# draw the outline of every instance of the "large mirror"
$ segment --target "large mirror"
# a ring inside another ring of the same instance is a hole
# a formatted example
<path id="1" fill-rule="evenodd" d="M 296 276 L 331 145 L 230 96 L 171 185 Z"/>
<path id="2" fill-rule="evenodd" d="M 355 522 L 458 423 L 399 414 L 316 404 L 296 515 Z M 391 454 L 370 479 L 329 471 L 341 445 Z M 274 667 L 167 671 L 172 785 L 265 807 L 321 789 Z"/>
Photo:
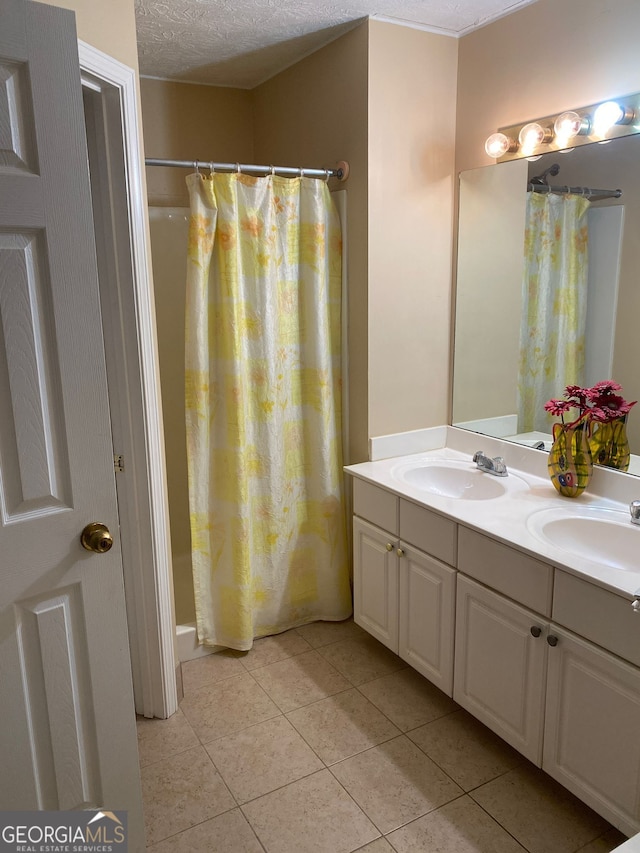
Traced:
<path id="1" fill-rule="evenodd" d="M 520 364 L 527 184 L 539 176 L 552 185 L 622 190 L 621 198 L 592 199 L 588 207 L 588 279 L 584 386 L 611 378 L 622 385 L 626 400 L 640 400 L 640 207 L 640 136 L 630 136 L 612 141 L 581 146 L 572 151 L 547 154 L 534 161 L 516 160 L 461 173 L 452 424 L 485 434 L 531 444 L 550 439 L 553 417 L 523 430 L 518 415 L 518 387 Z M 627 427 L 632 455 L 629 473 L 640 474 L 640 402 L 630 413 Z M 560 168 L 556 175 L 546 172 L 556 163 Z M 554 396 L 562 397 L 563 387 L 558 387 Z"/>

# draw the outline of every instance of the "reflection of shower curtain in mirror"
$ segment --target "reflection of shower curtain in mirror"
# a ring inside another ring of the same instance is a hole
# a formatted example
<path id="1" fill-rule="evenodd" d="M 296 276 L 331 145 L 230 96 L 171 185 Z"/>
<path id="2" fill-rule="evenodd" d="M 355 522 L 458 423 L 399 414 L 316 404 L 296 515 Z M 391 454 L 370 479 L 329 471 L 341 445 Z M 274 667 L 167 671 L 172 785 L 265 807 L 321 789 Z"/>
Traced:
<path id="1" fill-rule="evenodd" d="M 518 384 L 518 432 L 541 431 L 550 433 L 550 419 L 543 407 L 548 399 L 561 396 L 567 384 L 582 385 L 584 379 L 588 244 L 587 211 L 591 202 L 580 196 L 530 193 L 528 195 L 525 240 L 525 256 Z"/>
<path id="2" fill-rule="evenodd" d="M 341 241 L 339 220 L 325 182 L 307 178 L 253 177 L 237 174 L 216 174 L 207 180 L 196 174 L 187 178 L 191 201 L 187 289 L 186 410 L 192 549 L 198 635 L 201 642 L 243 650 L 250 648 L 254 639 L 315 620 L 342 620 L 351 614 L 342 486 L 340 362 L 341 332 Z"/>

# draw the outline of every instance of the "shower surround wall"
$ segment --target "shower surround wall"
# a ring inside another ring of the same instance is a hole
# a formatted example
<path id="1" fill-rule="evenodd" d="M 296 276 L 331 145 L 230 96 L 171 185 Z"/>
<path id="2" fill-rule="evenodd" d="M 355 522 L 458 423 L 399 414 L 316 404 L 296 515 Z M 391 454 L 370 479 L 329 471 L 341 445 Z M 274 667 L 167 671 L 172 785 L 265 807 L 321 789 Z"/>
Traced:
<path id="1" fill-rule="evenodd" d="M 146 167 L 148 193 L 151 243 L 166 454 L 178 654 L 182 661 L 198 654 L 195 634 L 195 609 L 192 578 L 184 404 L 184 332 L 188 195 L 185 183 L 186 169 Z M 253 162 L 253 123 L 250 92 L 176 83 L 142 78 L 141 83 L 142 108 L 146 155 L 160 158 L 175 159 L 215 157 L 224 160 Z"/>
<path id="2" fill-rule="evenodd" d="M 191 562 L 191 547 L 189 513 L 184 400 L 185 396 L 184 368 L 185 286 L 189 209 L 183 208 L 149 206 L 149 217 L 155 297 L 163 407 L 168 490 L 170 501 L 170 520 L 176 621 L 178 625 L 195 622 L 195 611 Z"/>

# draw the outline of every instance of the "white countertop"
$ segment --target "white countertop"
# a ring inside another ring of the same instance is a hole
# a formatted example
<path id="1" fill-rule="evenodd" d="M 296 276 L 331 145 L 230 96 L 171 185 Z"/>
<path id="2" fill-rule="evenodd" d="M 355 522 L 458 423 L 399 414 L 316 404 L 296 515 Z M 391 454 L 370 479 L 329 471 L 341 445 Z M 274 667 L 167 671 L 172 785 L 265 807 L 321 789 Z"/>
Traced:
<path id="1" fill-rule="evenodd" d="M 582 558 L 534 534 L 536 516 L 540 511 L 565 509 L 573 514 L 577 511 L 586 515 L 594 508 L 620 512 L 620 518 L 629 517 L 628 505 L 631 500 L 640 498 L 640 482 L 634 477 L 605 469 L 596 470 L 587 490 L 577 498 L 564 498 L 556 492 L 547 474 L 547 453 L 452 427 L 438 427 L 416 433 L 406 443 L 399 437 L 384 437 L 373 449 L 378 456 L 387 451 L 396 453 L 404 447 L 413 450 L 420 446 L 430 449 L 352 465 L 344 468 L 349 474 L 380 486 L 400 496 L 445 515 L 458 522 L 569 572 L 575 574 L 631 600 L 640 588 L 640 526 L 629 525 L 638 535 L 638 571 L 628 571 L 608 565 L 604 562 Z M 508 489 L 504 496 L 486 500 L 466 500 L 443 496 L 408 483 L 403 478 L 403 471 L 431 460 L 471 461 L 474 452 L 480 449 L 488 456 L 503 456 L 509 471 Z"/>

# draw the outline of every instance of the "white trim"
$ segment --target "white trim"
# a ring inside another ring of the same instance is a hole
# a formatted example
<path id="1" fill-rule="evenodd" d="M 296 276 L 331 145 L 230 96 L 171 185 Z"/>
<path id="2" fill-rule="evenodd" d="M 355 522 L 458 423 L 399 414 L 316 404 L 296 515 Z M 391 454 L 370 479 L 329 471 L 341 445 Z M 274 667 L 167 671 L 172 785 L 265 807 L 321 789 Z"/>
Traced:
<path id="1" fill-rule="evenodd" d="M 481 419 L 477 419 L 464 422 L 456 422 L 453 426 L 471 431 L 488 435 L 497 438 L 502 438 L 512 436 L 518 432 L 518 417 L 516 413 L 506 415 L 490 417 Z"/>
<path id="2" fill-rule="evenodd" d="M 369 15 L 370 20 L 426 32 L 447 37 L 459 38 L 461 34 L 459 31 L 412 21 L 404 19 L 391 17 L 377 14 Z"/>
<path id="3" fill-rule="evenodd" d="M 458 32 L 458 37 L 463 37 L 468 34 L 485 27 L 504 17 L 506 17 L 537 1 L 538 0 L 518 0 L 506 8 L 492 15 L 487 16 L 475 22 L 471 25 Z"/>
<path id="4" fill-rule="evenodd" d="M 181 663 L 207 656 L 223 650 L 222 646 L 206 646 L 199 643 L 197 635 L 196 623 L 185 623 L 177 625 L 176 630 L 178 657 Z"/>
<path id="5" fill-rule="evenodd" d="M 447 426 L 438 426 L 382 436 L 369 438 L 369 460 L 372 461 L 424 452 L 446 446 Z"/>
<path id="6" fill-rule="evenodd" d="M 142 695 L 142 707 L 136 709 L 146 716 L 168 717 L 176 711 L 178 702 L 175 673 L 175 636 L 171 582 L 171 563 L 164 449 L 154 319 L 155 313 L 146 235 L 146 200 L 142 190 L 140 133 L 138 117 L 135 71 L 79 39 L 80 69 L 119 89 L 129 221 L 133 287 L 134 323 L 123 322 L 126 318 L 114 318 L 121 326 L 123 334 L 129 336 L 130 352 L 137 353 L 137 363 L 128 358 L 126 366 L 127 386 L 123 393 L 127 398 L 121 408 L 135 444 L 142 452 L 125 462 L 131 470 L 133 486 L 127 496 L 128 513 L 121 520 L 121 528 L 128 527 L 138 553 L 144 555 L 137 566 L 125 566 L 125 572 L 141 573 L 133 585 L 133 609 L 136 624 L 130 631 L 130 642 L 141 666 L 134 668 L 142 682 L 137 693 Z M 132 385 L 138 393 L 130 394 Z"/>
<path id="7" fill-rule="evenodd" d="M 164 77 L 146 74 L 140 74 L 140 80 L 150 80 L 168 83 L 179 83 L 182 85 L 189 85 L 210 87 L 219 88 L 242 88 L 231 84 L 223 84 L 190 80 L 179 78 Z M 248 91 L 247 89 L 243 89 L 243 91 Z"/>
<path id="8" fill-rule="evenodd" d="M 396 25 L 444 36 L 459 39 L 519 10 L 538 1 L 536 0 L 516 0 L 516 2 L 496 13 L 479 19 L 464 28 L 457 30 L 411 21 L 404 19 L 375 14 L 369 16 L 370 20 Z"/>

